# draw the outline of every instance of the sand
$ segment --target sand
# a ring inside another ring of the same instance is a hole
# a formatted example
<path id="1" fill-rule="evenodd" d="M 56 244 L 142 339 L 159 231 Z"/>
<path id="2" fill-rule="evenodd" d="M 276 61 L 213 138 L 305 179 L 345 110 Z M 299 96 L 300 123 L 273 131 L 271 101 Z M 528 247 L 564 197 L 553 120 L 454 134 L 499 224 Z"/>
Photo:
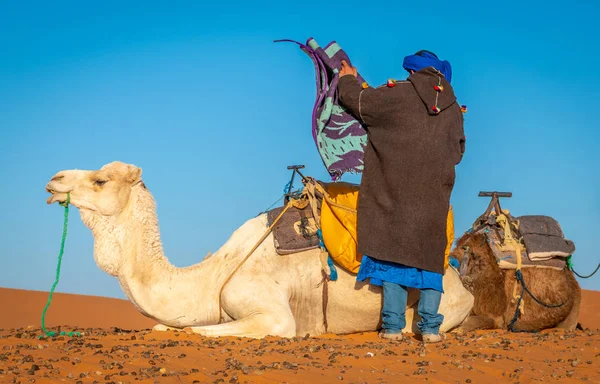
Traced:
<path id="1" fill-rule="evenodd" d="M 585 381 L 600 384 L 600 292 L 584 291 L 580 320 L 585 330 L 572 331 L 550 330 L 535 334 L 498 331 L 480 331 L 461 336 L 452 334 L 442 343 L 425 346 L 415 338 L 402 341 L 380 340 L 375 332 L 343 336 L 334 335 L 291 339 L 269 338 L 262 340 L 229 337 L 213 339 L 177 332 L 153 332 L 148 329 L 156 323 L 139 314 L 129 302 L 123 300 L 76 295 L 56 294 L 47 315 L 46 326 L 53 330 L 82 331 L 85 336 L 77 337 L 62 336 L 51 338 L 41 337 L 40 316 L 47 299 L 47 293 L 0 288 L 0 383 L 54 383 L 58 382 L 103 383 L 327 383 L 336 382 L 359 383 L 493 383 L 497 382 L 528 383 L 543 381 L 561 383 Z"/>

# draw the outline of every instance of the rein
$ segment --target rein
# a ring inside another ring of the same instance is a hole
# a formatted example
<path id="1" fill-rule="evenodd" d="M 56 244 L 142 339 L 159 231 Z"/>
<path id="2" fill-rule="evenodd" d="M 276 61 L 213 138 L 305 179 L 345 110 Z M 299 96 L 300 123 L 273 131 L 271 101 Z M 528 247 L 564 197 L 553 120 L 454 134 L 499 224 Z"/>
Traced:
<path id="1" fill-rule="evenodd" d="M 48 300 L 45 307 L 42 312 L 41 325 L 42 330 L 46 336 L 51 337 L 58 335 L 65 336 L 63 335 L 72 336 L 81 336 L 81 332 L 62 332 L 58 333 L 53 331 L 48 331 L 45 326 L 45 319 L 46 313 L 51 303 L 53 294 L 56 287 L 59 281 L 60 275 L 60 271 L 64 249 L 67 233 L 68 219 L 70 199 L 70 193 L 67 193 L 67 198 L 65 202 L 59 204 L 64 207 L 64 220 L 62 237 L 57 266 L 55 280 L 50 290 Z"/>

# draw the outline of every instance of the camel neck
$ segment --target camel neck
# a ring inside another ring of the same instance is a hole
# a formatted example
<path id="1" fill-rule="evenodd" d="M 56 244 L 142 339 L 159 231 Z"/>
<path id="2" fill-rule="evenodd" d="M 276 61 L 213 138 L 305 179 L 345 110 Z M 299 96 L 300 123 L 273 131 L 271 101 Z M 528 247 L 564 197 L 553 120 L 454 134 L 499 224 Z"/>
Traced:
<path id="1" fill-rule="evenodd" d="M 208 269 L 205 262 L 182 268 L 177 268 L 170 263 L 163 252 L 154 199 L 141 183 L 132 189 L 134 194 L 131 199 L 130 222 L 121 224 L 127 229 L 125 236 L 120 239 L 118 248 L 122 249 L 122 262 L 117 275 L 120 284 L 127 297 L 139 311 L 163 324 L 176 327 L 180 324 L 207 324 L 215 322 L 219 316 L 217 295 L 219 287 L 215 280 L 217 276 Z M 194 308 L 201 306 L 202 310 L 194 311 Z"/>

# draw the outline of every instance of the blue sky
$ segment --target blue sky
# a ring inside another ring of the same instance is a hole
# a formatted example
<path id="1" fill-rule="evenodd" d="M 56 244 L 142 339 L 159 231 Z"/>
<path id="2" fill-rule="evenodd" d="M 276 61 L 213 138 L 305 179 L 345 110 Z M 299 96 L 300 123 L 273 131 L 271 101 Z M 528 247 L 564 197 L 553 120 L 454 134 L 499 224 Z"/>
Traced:
<path id="1" fill-rule="evenodd" d="M 597 20 L 599 2 L 434 2 L 400 6 L 398 2 L 336 2 L 320 9 L 318 3 L 218 2 L 203 6 L 198 2 L 105 2 L 89 5 L 73 1 L 60 3 L 34 2 L 0 6 L 0 200 L 4 202 L 0 224 L 0 253 L 3 263 L 0 286 L 48 291 L 53 282 L 62 228 L 62 207 L 46 205 L 45 184 L 54 173 L 63 169 L 96 169 L 116 159 L 142 166 L 144 180 L 156 199 L 166 255 L 175 266 L 192 265 L 225 242 L 233 230 L 278 199 L 289 177 L 287 164 L 305 164 L 307 174 L 327 181 L 327 175 L 311 138 L 311 110 L 315 95 L 314 69 L 308 57 L 293 44 L 273 44 L 274 39 L 291 38 L 302 42 L 312 36 L 323 45 L 336 39 L 371 85 L 385 82 L 390 77 L 405 78 L 401 65 L 403 57 L 420 49 L 430 49 L 453 64 L 453 85 L 461 103 L 469 106 L 466 116 L 467 154 L 457 169 L 457 183 L 452 197 L 457 231 L 465 231 L 489 202 L 476 196 L 480 190 L 509 190 L 515 195 L 503 205 L 517 215 L 543 214 L 555 217 L 578 248 L 573 260 L 579 273 L 588 273 L 599 261 L 597 250 L 600 184 L 598 151 L 600 135 L 596 114 L 600 101 L 600 86 Z M 61 280 L 56 291 L 117 297 L 124 297 L 116 280 L 98 269 L 94 262 L 91 232 L 81 224 L 78 212 L 72 209 Z M 600 275 L 580 283 L 586 289 L 600 289 Z M 344 180 L 357 183 L 361 177 L 349 175 Z"/>

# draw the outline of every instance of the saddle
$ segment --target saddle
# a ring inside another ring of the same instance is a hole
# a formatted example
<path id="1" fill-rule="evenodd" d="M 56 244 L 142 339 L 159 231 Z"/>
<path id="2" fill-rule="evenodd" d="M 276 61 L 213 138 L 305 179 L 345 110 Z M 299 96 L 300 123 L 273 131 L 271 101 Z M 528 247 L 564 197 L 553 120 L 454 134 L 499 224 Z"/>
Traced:
<path id="1" fill-rule="evenodd" d="M 320 241 L 317 230 L 318 218 L 315 218 L 313 211 L 309 203 L 304 206 L 293 206 L 288 209 L 273 228 L 273 233 L 275 248 L 278 254 L 283 255 L 309 250 L 319 247 Z M 271 225 L 285 207 L 281 206 L 273 209 L 267 212 L 268 225 Z M 317 215 L 320 214 L 322 198 L 317 201 Z"/>
<path id="2" fill-rule="evenodd" d="M 302 175 L 299 171 L 295 170 L 303 179 L 304 191 L 294 194 L 288 194 L 293 203 L 290 208 L 288 199 L 284 206 L 268 211 L 267 215 L 269 226 L 274 223 L 273 230 L 273 236 L 276 252 L 281 255 L 285 255 L 304 251 L 320 247 L 324 253 L 323 258 L 327 256 L 345 270 L 354 274 L 358 273 L 363 255 L 358 253 L 357 234 L 357 211 L 359 191 L 359 185 L 343 182 L 324 183 Z M 447 233 L 448 241 L 445 253 L 445 268 L 448 267 L 450 251 L 454 236 L 454 221 L 451 205 L 447 217 Z M 330 260 L 324 259 L 321 263 L 328 264 Z M 329 271 L 331 266 L 323 269 Z M 279 217 L 284 209 L 287 210 Z"/>
<path id="3" fill-rule="evenodd" d="M 281 255 L 285 255 L 305 251 L 319 247 L 321 240 L 318 233 L 323 195 L 318 189 L 309 187 L 310 191 L 305 191 L 293 194 L 289 193 L 285 197 L 284 205 L 273 209 L 267 212 L 267 218 L 269 226 L 277 219 L 288 203 L 292 199 L 294 200 L 292 205 L 287 210 L 275 225 L 272 230 L 276 252 Z M 317 183 L 322 184 L 310 178 L 304 178 L 304 188 L 313 183 Z"/>
<path id="4" fill-rule="evenodd" d="M 528 215 L 517 217 L 513 217 L 510 212 L 501 208 L 498 197 L 511 197 L 507 193 L 503 196 L 497 192 L 490 193 L 493 199 L 484 213 L 473 224 L 472 232 L 484 234 L 487 242 L 494 254 L 501 269 L 536 268 L 548 268 L 562 270 L 566 267 L 568 258 L 575 252 L 575 246 L 573 242 L 565 238 L 559 223 L 553 217 L 541 215 Z M 488 193 L 482 192 L 481 197 Z"/>

